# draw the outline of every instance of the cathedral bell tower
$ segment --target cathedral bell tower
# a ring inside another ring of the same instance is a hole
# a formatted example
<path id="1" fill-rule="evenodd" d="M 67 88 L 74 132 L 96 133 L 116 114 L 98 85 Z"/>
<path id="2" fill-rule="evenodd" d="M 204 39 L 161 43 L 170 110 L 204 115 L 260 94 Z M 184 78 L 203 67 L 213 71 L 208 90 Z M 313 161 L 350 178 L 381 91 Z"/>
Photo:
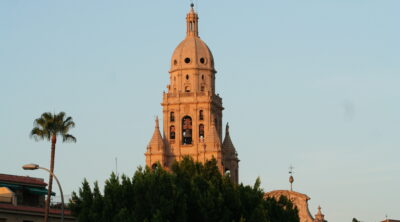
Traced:
<path id="1" fill-rule="evenodd" d="M 219 169 L 222 174 L 229 173 L 233 182 L 238 183 L 238 159 L 235 147 L 233 145 L 229 133 L 229 127 L 227 124 L 226 128 L 224 141 L 222 143 L 222 113 L 223 109 L 221 97 L 215 93 L 215 77 L 216 73 L 213 56 L 207 45 L 200 39 L 198 30 L 198 15 L 195 11 L 192 4 L 189 12 L 186 17 L 186 37 L 175 49 L 171 59 L 171 67 L 169 71 L 170 77 L 170 81 L 167 87 L 167 92 L 164 92 L 162 104 L 163 110 L 163 134 L 160 133 L 158 119 L 156 121 L 156 127 L 152 138 L 147 148 L 146 157 L 146 165 L 150 167 L 155 167 L 158 161 L 162 166 L 167 168 L 171 166 L 174 161 L 179 161 L 185 156 L 191 156 L 194 161 L 203 162 L 215 158 Z"/>

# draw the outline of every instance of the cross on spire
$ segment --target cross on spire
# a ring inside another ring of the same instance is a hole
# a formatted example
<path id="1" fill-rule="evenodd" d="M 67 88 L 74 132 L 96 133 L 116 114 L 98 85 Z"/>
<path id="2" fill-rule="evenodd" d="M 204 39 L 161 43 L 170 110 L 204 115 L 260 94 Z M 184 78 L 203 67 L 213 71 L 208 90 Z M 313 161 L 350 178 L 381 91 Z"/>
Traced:
<path id="1" fill-rule="evenodd" d="M 291 165 L 290 164 L 289 170 L 289 174 L 292 176 L 293 175 L 293 171 L 294 167 Z"/>

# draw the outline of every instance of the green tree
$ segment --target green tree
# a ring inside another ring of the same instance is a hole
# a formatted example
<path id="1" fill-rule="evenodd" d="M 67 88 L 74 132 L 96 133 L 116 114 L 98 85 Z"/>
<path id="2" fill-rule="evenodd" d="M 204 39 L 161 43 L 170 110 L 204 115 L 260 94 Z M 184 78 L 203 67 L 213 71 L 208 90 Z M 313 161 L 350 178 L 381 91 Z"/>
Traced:
<path id="1" fill-rule="evenodd" d="M 352 222 L 358 222 L 360 221 L 355 218 L 354 219 L 353 217 Z"/>
<path id="2" fill-rule="evenodd" d="M 170 170 L 166 171 L 159 165 L 153 169 L 147 168 L 139 168 L 131 179 L 125 176 L 118 177 L 113 173 L 106 182 L 103 196 L 97 191 L 98 187 L 96 183 L 92 192 L 85 179 L 78 194 L 74 193 L 70 202 L 73 214 L 78 217 L 80 222 L 108 221 L 117 222 L 195 222 L 268 222 L 272 221 L 283 222 L 299 222 L 297 210 L 290 201 L 284 198 L 277 201 L 273 199 L 264 199 L 264 193 L 260 186 L 260 179 L 256 180 L 254 186 L 237 185 L 232 183 L 229 177 L 220 174 L 215 160 L 211 160 L 203 164 L 195 162 L 189 158 L 185 158 L 181 161 L 174 163 Z M 97 215 L 91 218 L 84 215 Z"/>
<path id="3" fill-rule="evenodd" d="M 49 112 L 44 113 L 38 118 L 34 120 L 34 127 L 31 131 L 29 136 L 33 137 L 36 141 L 45 139 L 52 142 L 51 143 L 50 171 L 54 173 L 55 152 L 57 137 L 61 135 L 63 142 L 76 142 L 76 138 L 70 134 L 69 135 L 69 130 L 75 126 L 75 124 L 71 117 L 66 117 L 65 113 L 61 112 L 57 114 L 53 114 Z M 52 191 L 53 176 L 50 174 L 49 179 L 47 200 L 45 206 L 45 222 L 49 221 L 48 220 L 48 216 L 50 204 L 50 200 Z"/>

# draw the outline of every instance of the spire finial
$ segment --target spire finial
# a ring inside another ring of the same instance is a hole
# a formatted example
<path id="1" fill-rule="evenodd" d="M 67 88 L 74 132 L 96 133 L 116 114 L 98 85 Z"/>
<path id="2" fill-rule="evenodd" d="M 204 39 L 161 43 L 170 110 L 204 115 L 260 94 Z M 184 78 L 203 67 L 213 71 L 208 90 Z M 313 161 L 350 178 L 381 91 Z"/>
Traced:
<path id="1" fill-rule="evenodd" d="M 290 164 L 289 171 L 290 177 L 289 178 L 290 186 L 290 190 L 293 191 L 293 187 L 292 187 L 294 180 L 293 175 L 293 171 L 294 167 L 291 165 Z"/>
<path id="2" fill-rule="evenodd" d="M 226 127 L 226 134 L 229 134 L 229 122 L 227 122 Z"/>
<path id="3" fill-rule="evenodd" d="M 190 6 L 191 6 L 189 13 L 188 13 L 186 18 L 187 22 L 187 36 L 193 36 L 198 37 L 198 16 L 196 12 L 194 10 L 194 6 L 193 1 Z"/>
<path id="4" fill-rule="evenodd" d="M 157 115 L 155 120 L 156 124 L 156 128 L 159 128 L 159 120 Z"/>

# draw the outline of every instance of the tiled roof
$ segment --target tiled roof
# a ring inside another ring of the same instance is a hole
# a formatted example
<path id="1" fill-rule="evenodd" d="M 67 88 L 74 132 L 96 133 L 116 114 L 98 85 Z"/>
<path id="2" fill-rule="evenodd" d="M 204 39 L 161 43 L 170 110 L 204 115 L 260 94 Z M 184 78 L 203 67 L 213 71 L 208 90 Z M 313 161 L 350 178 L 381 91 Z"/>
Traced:
<path id="1" fill-rule="evenodd" d="M 1 204 L 0 202 L 0 210 L 7 210 L 20 211 L 38 213 L 44 213 L 44 208 L 27 206 L 15 206 L 11 204 Z M 61 214 L 61 209 L 50 209 L 50 214 L 57 214 L 55 215 Z M 69 210 L 64 210 L 64 215 L 70 216 L 71 215 L 71 211 Z"/>
<path id="2" fill-rule="evenodd" d="M 34 185 L 41 186 L 47 186 L 43 179 L 25 176 L 21 176 L 4 174 L 0 174 L 0 182 L 16 184 Z"/>

